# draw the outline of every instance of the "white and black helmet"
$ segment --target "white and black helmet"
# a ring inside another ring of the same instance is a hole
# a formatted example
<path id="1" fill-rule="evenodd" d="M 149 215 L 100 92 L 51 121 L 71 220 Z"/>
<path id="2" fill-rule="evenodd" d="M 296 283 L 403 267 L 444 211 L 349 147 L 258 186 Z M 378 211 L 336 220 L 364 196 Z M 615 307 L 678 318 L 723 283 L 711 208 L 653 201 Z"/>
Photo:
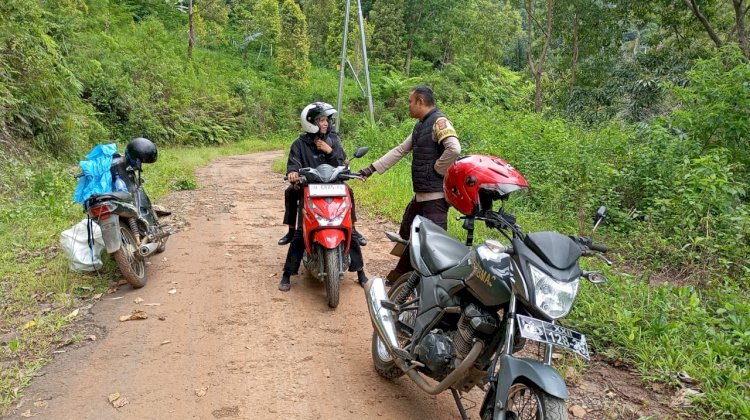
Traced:
<path id="1" fill-rule="evenodd" d="M 323 102 L 313 102 L 305 107 L 302 111 L 300 116 L 302 128 L 305 132 L 313 134 L 318 132 L 319 128 L 316 122 L 320 118 L 328 118 L 337 113 L 337 110 L 330 104 Z M 329 119 L 329 132 L 330 130 L 331 123 Z"/>

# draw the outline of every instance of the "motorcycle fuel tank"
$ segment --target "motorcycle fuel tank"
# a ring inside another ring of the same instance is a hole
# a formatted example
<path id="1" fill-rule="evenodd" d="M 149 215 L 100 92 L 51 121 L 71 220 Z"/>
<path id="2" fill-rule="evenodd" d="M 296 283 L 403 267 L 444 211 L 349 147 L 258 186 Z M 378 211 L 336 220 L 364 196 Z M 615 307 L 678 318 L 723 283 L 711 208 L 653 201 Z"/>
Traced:
<path id="1" fill-rule="evenodd" d="M 442 276 L 446 278 L 459 278 L 463 279 L 471 293 L 485 306 L 497 306 L 509 301 L 512 293 L 510 284 L 512 277 L 511 259 L 508 254 L 494 252 L 484 245 L 480 245 L 475 248 L 456 266 L 444 272 Z"/>

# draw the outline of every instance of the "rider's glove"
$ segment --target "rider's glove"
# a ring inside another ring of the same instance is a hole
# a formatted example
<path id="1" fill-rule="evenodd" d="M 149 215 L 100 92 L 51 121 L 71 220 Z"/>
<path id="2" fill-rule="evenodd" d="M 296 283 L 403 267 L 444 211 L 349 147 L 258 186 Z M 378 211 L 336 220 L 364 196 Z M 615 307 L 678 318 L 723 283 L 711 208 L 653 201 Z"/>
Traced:
<path id="1" fill-rule="evenodd" d="M 358 175 L 367 178 L 373 174 L 376 171 L 373 165 L 369 165 L 368 167 L 364 168 L 358 172 Z"/>

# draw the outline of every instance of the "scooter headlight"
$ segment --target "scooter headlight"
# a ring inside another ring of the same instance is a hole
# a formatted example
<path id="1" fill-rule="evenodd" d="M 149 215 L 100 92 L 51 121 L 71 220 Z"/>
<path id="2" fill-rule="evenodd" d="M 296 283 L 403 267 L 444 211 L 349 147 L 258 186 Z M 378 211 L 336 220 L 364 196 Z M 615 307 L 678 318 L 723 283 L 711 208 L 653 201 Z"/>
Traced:
<path id="1" fill-rule="evenodd" d="M 320 226 L 337 226 L 341 225 L 346 214 L 346 210 L 349 206 L 347 202 L 342 203 L 338 210 L 336 215 L 335 215 L 330 219 L 320 214 L 323 211 L 316 206 L 312 200 L 308 199 L 308 204 L 312 211 L 315 218 Z"/>
<path id="2" fill-rule="evenodd" d="M 551 319 L 558 319 L 568 314 L 575 300 L 577 294 L 579 283 L 579 278 L 569 282 L 563 282 L 556 280 L 532 265 L 529 265 L 535 291 L 535 306 Z"/>
<path id="3" fill-rule="evenodd" d="M 320 226 L 336 226 L 340 225 L 343 221 L 344 215 L 342 214 L 335 217 L 331 219 L 326 218 L 316 213 L 314 213 L 314 215 Z"/>

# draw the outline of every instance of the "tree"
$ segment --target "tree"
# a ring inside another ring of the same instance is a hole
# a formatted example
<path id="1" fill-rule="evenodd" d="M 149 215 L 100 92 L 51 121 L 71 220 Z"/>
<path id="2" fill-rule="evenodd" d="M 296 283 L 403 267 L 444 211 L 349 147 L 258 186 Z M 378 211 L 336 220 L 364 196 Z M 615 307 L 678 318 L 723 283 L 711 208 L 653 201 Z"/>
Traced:
<path id="1" fill-rule="evenodd" d="M 732 0 L 732 4 L 734 17 L 734 25 L 726 35 L 725 38 L 738 43 L 742 52 L 745 57 L 750 59 L 750 39 L 746 31 L 747 18 L 750 7 L 744 3 L 746 0 Z M 696 2 L 696 0 L 682 0 L 689 10 L 699 21 L 718 49 L 724 46 L 726 42 L 721 39 L 713 24 L 709 21 L 709 17 L 705 14 L 703 9 Z M 720 9 L 725 6 L 725 2 L 708 2 L 706 9 Z M 722 13 L 716 13 L 718 21 L 721 17 Z"/>
<path id="2" fill-rule="evenodd" d="M 378 0 L 373 5 L 368 21 L 372 23 L 374 27 L 374 32 L 371 44 L 371 56 L 374 62 L 386 65 L 395 68 L 399 68 L 404 62 L 405 56 L 404 52 L 405 46 L 403 41 L 406 33 L 406 25 L 404 20 L 405 0 Z"/>
<path id="3" fill-rule="evenodd" d="M 341 22 L 338 21 L 340 16 L 336 13 L 337 9 L 337 4 L 336 0 L 303 0 L 302 5 L 302 9 L 306 17 L 308 29 L 308 34 L 310 38 L 310 54 L 314 62 L 323 62 L 327 63 L 326 58 L 332 58 L 339 54 L 335 51 L 327 51 L 328 39 L 332 36 L 340 36 Z M 335 28 L 339 28 L 339 33 L 334 33 Z M 340 52 L 340 43 L 337 51 Z"/>
<path id="4" fill-rule="evenodd" d="M 541 112 L 542 106 L 542 76 L 544 72 L 544 67 L 552 34 L 552 27 L 554 4 L 554 0 L 545 0 L 546 6 L 546 23 L 543 29 L 536 20 L 535 10 L 536 6 L 534 0 L 525 0 L 527 15 L 527 54 L 528 62 L 531 73 L 535 80 L 535 92 L 534 109 L 536 113 Z M 533 55 L 533 47 L 535 39 L 533 28 L 536 27 L 543 30 L 541 41 L 542 45 L 538 60 L 535 62 Z"/>
<path id="5" fill-rule="evenodd" d="M 281 28 L 284 35 L 280 40 L 278 49 L 277 62 L 281 72 L 297 82 L 305 82 L 310 67 L 309 56 L 309 39 L 307 35 L 307 26 L 305 17 L 300 8 L 294 0 L 284 0 L 280 10 L 281 22 Z"/>
<path id="6" fill-rule="evenodd" d="M 252 8 L 252 31 L 260 34 L 257 39 L 261 45 L 261 51 L 266 45 L 269 49 L 269 55 L 273 56 L 273 49 L 281 37 L 282 29 L 279 5 L 277 0 L 258 0 Z"/>

